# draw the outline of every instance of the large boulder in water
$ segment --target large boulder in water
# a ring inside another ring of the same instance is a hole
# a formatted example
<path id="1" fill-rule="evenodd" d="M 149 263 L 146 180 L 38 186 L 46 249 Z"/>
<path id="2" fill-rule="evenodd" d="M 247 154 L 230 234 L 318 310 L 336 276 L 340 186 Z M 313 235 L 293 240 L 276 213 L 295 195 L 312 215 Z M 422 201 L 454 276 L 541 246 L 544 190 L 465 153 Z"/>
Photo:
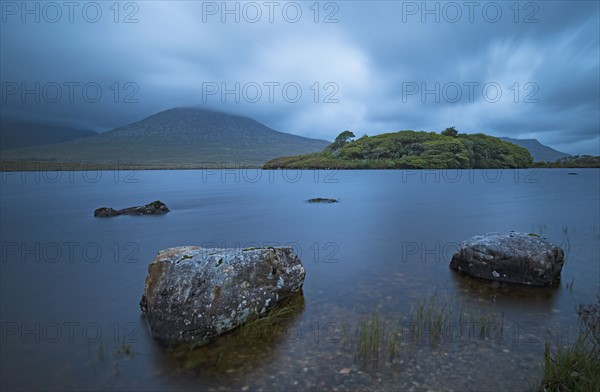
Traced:
<path id="1" fill-rule="evenodd" d="M 152 335 L 161 343 L 171 345 L 189 342 L 201 344 L 208 343 L 219 335 L 231 330 L 245 322 L 264 314 L 282 300 L 301 290 L 305 275 L 305 270 L 300 260 L 291 248 L 257 248 L 239 249 L 203 248 L 192 246 L 183 246 L 160 251 L 155 260 L 149 265 L 144 292 L 140 305 Z"/>
<path id="2" fill-rule="evenodd" d="M 511 232 L 507 234 L 491 233 L 474 237 L 462 243 L 458 252 L 454 254 L 450 263 L 450 268 L 472 276 L 493 280 L 530 285 L 546 286 L 553 285 L 559 282 L 562 268 L 564 263 L 564 251 L 538 235 L 518 232 Z"/>

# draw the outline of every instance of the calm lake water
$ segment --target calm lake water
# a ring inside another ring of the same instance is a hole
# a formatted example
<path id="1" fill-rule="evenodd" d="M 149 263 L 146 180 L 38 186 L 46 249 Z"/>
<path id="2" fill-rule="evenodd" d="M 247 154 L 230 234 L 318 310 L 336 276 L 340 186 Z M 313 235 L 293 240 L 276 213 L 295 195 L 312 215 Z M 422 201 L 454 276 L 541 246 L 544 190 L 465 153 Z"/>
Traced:
<path id="1" fill-rule="evenodd" d="M 254 170 L 186 171 L 2 173 L 1 189 L 1 390 L 191 390 L 317 390 L 337 388 L 341 390 L 527 390 L 541 380 L 544 340 L 569 339 L 578 331 L 577 304 L 592 304 L 600 292 L 600 170 L 591 169 L 404 171 L 260 171 Z M 139 307 L 148 265 L 160 249 L 182 245 L 230 247 L 293 246 L 300 256 L 307 271 L 303 295 L 281 323 L 258 332 L 229 334 L 215 344 L 190 352 L 171 352 L 157 345 L 148 333 Z M 458 275 L 447 266 L 460 241 L 488 232 L 511 230 L 538 233 L 564 248 L 567 255 L 560 286 L 553 288 L 525 287 L 488 283 Z M 422 301 L 432 298 L 471 315 L 492 311 L 501 317 L 501 328 L 490 328 L 484 335 L 468 330 L 449 330 L 434 344 L 415 336 L 403 336 L 399 354 L 391 357 L 382 342 L 380 361 L 364 360 L 357 355 L 358 327 L 375 314 L 389 334 L 393 323 L 414 313 Z M 93 210 L 102 206 L 118 208 L 144 204 L 160 198 L 173 211 L 165 216 L 93 218 Z M 304 200 L 315 197 L 340 198 L 337 204 L 307 204 Z"/>

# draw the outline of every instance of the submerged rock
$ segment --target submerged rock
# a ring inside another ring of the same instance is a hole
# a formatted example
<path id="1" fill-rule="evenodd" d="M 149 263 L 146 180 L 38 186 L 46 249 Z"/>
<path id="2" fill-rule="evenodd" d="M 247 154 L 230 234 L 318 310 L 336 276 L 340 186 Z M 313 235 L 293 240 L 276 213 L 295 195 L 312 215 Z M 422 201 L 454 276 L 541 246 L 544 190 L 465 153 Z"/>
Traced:
<path id="1" fill-rule="evenodd" d="M 151 203 L 147 204 L 143 206 L 136 206 L 118 210 L 111 208 L 105 207 L 99 208 L 94 211 L 94 216 L 103 218 L 104 217 L 111 217 L 121 215 L 151 215 L 164 214 L 170 211 L 166 205 L 158 200 Z"/>
<path id="2" fill-rule="evenodd" d="M 339 201 L 338 199 L 330 198 L 313 198 L 306 201 L 308 203 L 338 203 Z"/>
<path id="3" fill-rule="evenodd" d="M 192 246 L 183 246 L 160 251 L 156 258 L 149 266 L 143 295 L 140 306 L 153 337 L 163 344 L 173 345 L 189 342 L 205 344 L 222 334 L 235 328 L 245 322 L 264 314 L 282 300 L 301 290 L 305 275 L 305 270 L 300 260 L 291 248 L 258 248 L 238 249 L 204 248 Z"/>
<path id="4" fill-rule="evenodd" d="M 491 233 L 480 236 L 476 236 L 462 243 L 458 252 L 454 254 L 450 263 L 450 268 L 475 277 L 493 280 L 530 285 L 547 286 L 557 284 L 560 280 L 560 276 L 564 261 L 564 251 L 538 235 L 516 232 L 511 232 L 507 234 Z"/>

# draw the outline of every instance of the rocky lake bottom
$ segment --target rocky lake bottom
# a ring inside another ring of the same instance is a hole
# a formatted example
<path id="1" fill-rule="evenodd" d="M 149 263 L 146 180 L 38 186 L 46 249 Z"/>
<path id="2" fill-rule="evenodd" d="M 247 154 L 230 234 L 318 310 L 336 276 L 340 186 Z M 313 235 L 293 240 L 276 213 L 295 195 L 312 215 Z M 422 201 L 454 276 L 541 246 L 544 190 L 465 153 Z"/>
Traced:
<path id="1" fill-rule="evenodd" d="M 577 305 L 595 303 L 600 292 L 600 170 L 592 169 L 317 171 L 212 170 L 101 172 L 24 173 L 3 173 L 1 199 L 2 261 L 0 265 L 2 337 L 0 389 L 38 390 L 350 390 L 431 390 L 482 391 L 538 389 L 542 374 L 545 342 L 572 342 L 579 330 Z M 307 272 L 302 292 L 264 318 L 236 330 L 204 347 L 167 349 L 157 344 L 149 334 L 139 306 L 149 265 L 159 250 L 182 245 L 230 248 L 289 246 L 299 255 Z M 450 270 L 449 262 L 461 242 L 479 234 L 514 230 L 538 234 L 566 251 L 561 283 L 554 287 L 533 287 L 479 280 Z M 94 209 L 107 205 L 118 209 L 154 201 L 163 200 L 171 211 L 161 216 L 120 216 L 95 220 Z M 310 198 L 333 198 L 338 203 L 306 203 Z"/>

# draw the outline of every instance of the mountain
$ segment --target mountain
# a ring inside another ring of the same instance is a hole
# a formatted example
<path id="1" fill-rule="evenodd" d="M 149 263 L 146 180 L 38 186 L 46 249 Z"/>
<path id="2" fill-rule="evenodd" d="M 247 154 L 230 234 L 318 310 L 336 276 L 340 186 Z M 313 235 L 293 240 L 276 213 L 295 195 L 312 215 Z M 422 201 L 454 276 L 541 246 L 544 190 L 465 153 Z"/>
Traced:
<path id="1" fill-rule="evenodd" d="M 528 149 L 536 162 L 553 162 L 559 159 L 571 156 L 570 154 L 564 153 L 542 144 L 538 140 L 534 139 L 516 139 L 505 137 L 500 137 L 499 139 Z"/>
<path id="2" fill-rule="evenodd" d="M 191 107 L 189 108 L 176 108 L 160 112 L 134 123 L 90 137 L 57 144 L 3 151 L 2 161 L 33 161 L 88 162 L 103 164 L 132 164 L 176 168 L 214 166 L 226 165 L 231 166 L 244 165 L 259 166 L 270 159 L 282 155 L 303 154 L 322 150 L 329 142 L 322 140 L 306 138 L 276 131 L 250 118 L 214 111 Z"/>
<path id="3" fill-rule="evenodd" d="M 343 132 L 322 152 L 297 156 L 277 158 L 266 163 L 263 168 L 315 169 L 320 168 L 361 169 L 432 169 L 477 168 L 518 168 L 531 166 L 533 159 L 527 149 L 502 141 L 497 138 L 482 134 L 462 134 L 446 135 L 429 132 L 405 131 L 382 134 L 370 137 L 364 136 L 356 140 L 350 140 L 355 135 L 347 130 Z"/>
<path id="4" fill-rule="evenodd" d="M 4 150 L 7 149 L 27 147 L 39 145 L 58 143 L 91 136 L 97 135 L 96 131 L 79 129 L 63 126 L 20 122 L 4 120 L 0 124 L 0 149 Z"/>

